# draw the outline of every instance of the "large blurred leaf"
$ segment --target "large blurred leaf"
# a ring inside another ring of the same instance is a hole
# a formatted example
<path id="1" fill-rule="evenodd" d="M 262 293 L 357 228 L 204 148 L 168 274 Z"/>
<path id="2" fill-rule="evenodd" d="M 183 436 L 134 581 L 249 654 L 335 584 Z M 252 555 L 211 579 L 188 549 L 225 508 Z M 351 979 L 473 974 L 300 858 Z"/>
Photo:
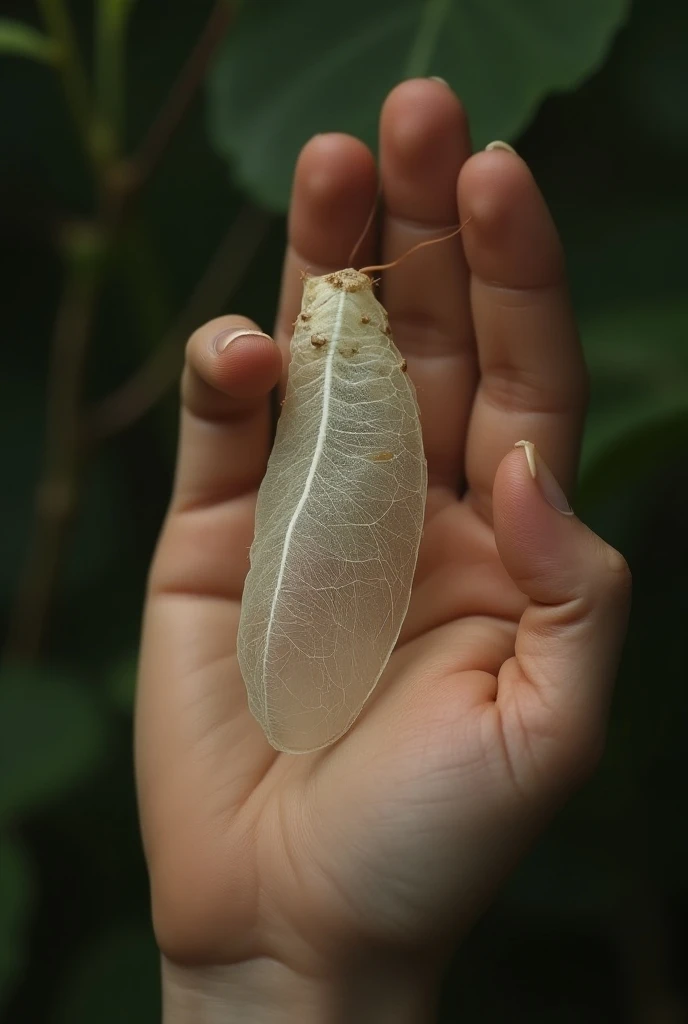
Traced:
<path id="1" fill-rule="evenodd" d="M 95 769 L 105 748 L 106 726 L 102 712 L 85 687 L 70 679 L 53 672 L 14 668 L 7 668 L 0 677 L 0 820 L 28 811 L 64 793 Z"/>
<path id="2" fill-rule="evenodd" d="M 2 18 L 0 22 L 0 55 L 22 56 L 46 63 L 55 63 L 59 52 L 53 41 L 32 27 L 16 20 Z"/>
<path id="3" fill-rule="evenodd" d="M 33 902 L 33 887 L 30 867 L 21 846 L 9 832 L 3 831 L 0 835 L 0 1006 L 1 1010 L 24 963 L 25 936 Z"/>
<path id="4" fill-rule="evenodd" d="M 628 0 L 578 0 L 577 4 L 553 3 L 548 0 L 480 0 L 347 0 L 347 4 L 328 7 L 317 0 L 256 0 L 246 3 L 218 58 L 210 80 L 210 120 L 212 137 L 219 152 L 232 162 L 239 180 L 260 202 L 277 209 L 286 208 L 294 163 L 300 147 L 315 132 L 337 130 L 348 131 L 374 144 L 379 107 L 389 89 L 406 77 L 436 75 L 445 78 L 460 94 L 471 118 L 474 139 L 479 148 L 491 139 L 513 137 L 526 126 L 546 93 L 574 87 L 602 63 L 613 35 L 628 11 Z"/>
<path id="5" fill-rule="evenodd" d="M 634 481 L 663 464 L 667 466 L 688 444 L 688 399 L 684 398 L 673 406 L 669 404 L 645 411 L 634 420 L 633 413 L 608 422 L 607 429 L 595 436 L 588 446 L 583 466 L 580 490 L 581 499 L 587 503 L 614 492 L 625 483 Z"/>
<path id="6" fill-rule="evenodd" d="M 567 262 L 576 308 L 588 317 L 601 312 L 622 310 L 632 304 L 645 303 L 659 309 L 675 306 L 675 297 L 685 295 L 685 240 L 688 233 L 688 208 L 685 202 L 648 200 L 646 192 L 642 192 L 640 198 L 615 204 L 600 185 L 605 210 L 595 203 L 588 204 L 575 185 L 569 184 L 567 193 L 559 192 L 559 201 L 556 205 L 556 218 L 566 244 Z M 616 159 L 610 153 L 608 160 Z"/>
<path id="7" fill-rule="evenodd" d="M 686 57 L 686 40 L 688 36 L 688 6 L 671 0 L 636 0 L 631 31 L 627 35 L 622 46 L 616 71 L 617 85 L 617 101 L 621 109 L 625 107 L 637 136 L 646 136 L 652 145 L 665 147 L 676 156 L 684 156 L 688 150 L 688 61 Z"/>
<path id="8" fill-rule="evenodd" d="M 583 336 L 593 384 L 591 406 L 583 452 L 581 495 L 587 501 L 609 493 L 666 463 L 688 444 L 688 303 L 667 302 L 645 305 L 629 304 L 625 308 L 608 311 L 583 327 Z"/>
<path id="9" fill-rule="evenodd" d="M 54 1013 L 50 1018 L 51 1024 L 113 1024 L 149 1024 L 160 1019 L 159 955 L 151 933 L 141 928 L 131 927 L 111 932 L 90 945 L 77 960 L 73 969 L 66 979 Z"/>

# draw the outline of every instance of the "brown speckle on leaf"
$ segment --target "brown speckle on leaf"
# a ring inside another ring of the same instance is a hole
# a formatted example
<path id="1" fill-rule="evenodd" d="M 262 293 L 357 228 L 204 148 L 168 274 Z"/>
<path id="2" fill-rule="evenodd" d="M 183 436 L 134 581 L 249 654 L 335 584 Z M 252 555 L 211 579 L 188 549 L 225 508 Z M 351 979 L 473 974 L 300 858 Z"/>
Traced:
<path id="1" fill-rule="evenodd" d="M 360 322 L 365 325 L 370 323 L 370 318 L 369 316 L 365 314 L 361 316 Z"/>
<path id="2" fill-rule="evenodd" d="M 311 314 L 305 312 L 301 312 L 299 315 L 299 319 L 304 322 L 308 322 L 311 318 Z"/>
<path id="3" fill-rule="evenodd" d="M 407 363 L 407 359 L 403 358 L 400 365 L 402 372 L 407 372 L 408 365 Z"/>
<path id="4" fill-rule="evenodd" d="M 347 268 L 322 277 L 324 281 L 334 288 L 342 289 L 348 292 L 354 292 L 371 289 L 372 285 L 369 278 L 365 275 L 360 273 L 352 268 Z"/>
<path id="5" fill-rule="evenodd" d="M 384 327 L 383 330 L 385 335 L 390 336 L 391 336 L 392 332 L 389 322 L 386 322 Z"/>
<path id="6" fill-rule="evenodd" d="M 312 346 L 316 348 L 320 348 L 327 344 L 327 338 L 322 335 L 311 335 L 311 342 Z"/>

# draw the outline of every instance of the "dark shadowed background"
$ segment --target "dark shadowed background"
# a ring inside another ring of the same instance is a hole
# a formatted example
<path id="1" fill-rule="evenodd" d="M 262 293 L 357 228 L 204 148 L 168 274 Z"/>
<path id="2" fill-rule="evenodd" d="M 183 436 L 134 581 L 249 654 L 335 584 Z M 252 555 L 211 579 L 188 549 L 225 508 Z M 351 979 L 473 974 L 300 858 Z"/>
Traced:
<path id="1" fill-rule="evenodd" d="M 320 0 L 244 0 L 238 14 L 230 3 L 136 0 L 3 0 L 0 27 L 0 612 L 0 1017 L 9 1024 L 149 1024 L 159 1018 L 158 969 L 135 809 L 131 749 L 132 702 L 140 613 L 147 568 L 168 497 L 176 439 L 176 383 L 185 337 L 200 322 L 227 310 L 247 314 L 270 330 L 277 293 L 291 170 L 299 146 L 315 131 L 344 128 L 372 140 L 380 101 L 404 76 L 434 74 L 447 78 L 467 103 L 476 143 L 508 137 L 531 165 L 562 231 L 594 387 L 576 510 L 628 558 L 635 578 L 634 606 L 605 758 L 596 779 L 570 804 L 457 955 L 447 978 L 442 1020 L 462 1023 L 675 1024 L 688 1018 L 688 710 L 685 636 L 688 619 L 688 260 L 688 8 L 671 0 L 579 0 L 576 4 L 526 0 L 347 0 L 346 9 Z"/>

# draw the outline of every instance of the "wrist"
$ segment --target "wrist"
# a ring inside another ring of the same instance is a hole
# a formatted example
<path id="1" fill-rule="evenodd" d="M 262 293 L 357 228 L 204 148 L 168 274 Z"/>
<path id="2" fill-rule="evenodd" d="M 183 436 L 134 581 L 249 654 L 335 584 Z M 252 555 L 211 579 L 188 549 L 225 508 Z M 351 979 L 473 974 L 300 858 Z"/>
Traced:
<path id="1" fill-rule="evenodd" d="M 174 964 L 162 957 L 163 1024 L 225 1024 L 230 1020 L 239 1020 L 244 1024 L 336 1024 L 352 1020 L 359 1024 L 427 1024 L 435 1020 L 438 982 L 415 964 L 401 961 L 387 962 L 370 957 L 366 963 L 327 977 L 304 977 L 278 961 L 266 957 L 233 965 L 189 967 Z"/>

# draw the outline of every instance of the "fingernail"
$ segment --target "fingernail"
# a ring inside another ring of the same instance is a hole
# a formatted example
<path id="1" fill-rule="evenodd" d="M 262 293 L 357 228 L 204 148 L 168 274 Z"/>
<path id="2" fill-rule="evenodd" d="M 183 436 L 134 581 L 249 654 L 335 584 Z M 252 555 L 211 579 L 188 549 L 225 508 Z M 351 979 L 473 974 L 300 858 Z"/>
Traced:
<path id="1" fill-rule="evenodd" d="M 231 343 L 242 337 L 262 337 L 272 341 L 271 337 L 263 332 L 258 331 L 245 328 L 240 328 L 232 331 L 222 332 L 215 337 L 213 344 L 215 351 L 218 353 L 224 352 Z"/>
<path id="2" fill-rule="evenodd" d="M 518 155 L 513 147 L 506 142 L 500 140 L 496 140 L 486 145 L 485 150 L 486 151 L 500 150 L 512 153 L 514 155 Z"/>
<path id="3" fill-rule="evenodd" d="M 516 443 L 515 447 L 520 447 L 524 449 L 529 469 L 532 477 L 538 484 L 541 492 L 548 503 L 559 512 L 566 515 L 573 515 L 573 511 L 562 489 L 553 474 L 532 442 L 522 440 Z"/>
<path id="4" fill-rule="evenodd" d="M 445 79 L 438 76 L 429 76 L 429 80 L 435 81 L 441 83 L 448 88 L 452 88 L 449 84 Z"/>

